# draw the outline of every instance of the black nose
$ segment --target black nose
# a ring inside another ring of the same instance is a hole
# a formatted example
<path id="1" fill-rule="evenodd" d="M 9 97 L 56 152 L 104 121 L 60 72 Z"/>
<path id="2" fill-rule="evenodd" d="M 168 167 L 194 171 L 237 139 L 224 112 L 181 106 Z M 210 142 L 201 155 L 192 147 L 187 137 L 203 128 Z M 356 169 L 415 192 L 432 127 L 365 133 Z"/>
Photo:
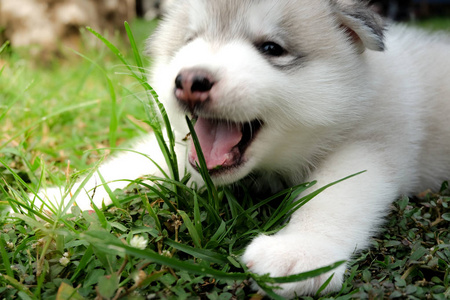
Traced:
<path id="1" fill-rule="evenodd" d="M 176 77 L 175 80 L 175 95 L 178 100 L 188 106 L 191 110 L 197 105 L 206 101 L 210 99 L 210 92 L 214 84 L 213 76 L 208 72 L 204 70 L 191 69 L 181 71 Z"/>
<path id="2" fill-rule="evenodd" d="M 193 77 L 192 80 L 187 80 L 183 83 L 184 79 L 182 73 L 178 74 L 178 75 L 175 80 L 175 84 L 176 88 L 181 90 L 188 89 L 192 92 L 205 92 L 210 91 L 213 85 L 213 84 L 210 80 L 210 79 L 205 76 L 199 75 Z"/>

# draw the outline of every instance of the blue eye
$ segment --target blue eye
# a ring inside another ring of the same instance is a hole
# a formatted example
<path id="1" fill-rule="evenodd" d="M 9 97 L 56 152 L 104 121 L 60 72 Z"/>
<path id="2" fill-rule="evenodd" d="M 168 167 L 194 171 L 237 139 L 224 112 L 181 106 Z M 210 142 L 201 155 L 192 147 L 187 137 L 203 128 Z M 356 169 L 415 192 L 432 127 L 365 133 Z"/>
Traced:
<path id="1" fill-rule="evenodd" d="M 281 56 L 285 54 L 286 54 L 286 50 L 282 47 L 276 43 L 272 42 L 264 42 L 257 47 L 260 52 L 265 55 L 277 57 Z"/>

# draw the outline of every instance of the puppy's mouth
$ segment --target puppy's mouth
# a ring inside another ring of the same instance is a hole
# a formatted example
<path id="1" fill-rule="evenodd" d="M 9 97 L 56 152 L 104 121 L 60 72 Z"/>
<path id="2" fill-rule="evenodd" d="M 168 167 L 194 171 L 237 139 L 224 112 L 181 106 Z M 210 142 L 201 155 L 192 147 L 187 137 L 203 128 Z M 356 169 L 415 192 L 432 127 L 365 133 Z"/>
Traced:
<path id="1" fill-rule="evenodd" d="M 196 121 L 194 128 L 197 135 L 208 170 L 211 175 L 215 175 L 239 166 L 245 162 L 246 160 L 244 155 L 247 149 L 252 143 L 263 125 L 263 122 L 257 119 L 247 123 L 237 123 L 229 120 L 211 119 L 200 117 L 195 117 Z M 199 163 L 198 155 L 192 140 L 191 141 L 189 156 L 189 162 L 196 170 Z"/>

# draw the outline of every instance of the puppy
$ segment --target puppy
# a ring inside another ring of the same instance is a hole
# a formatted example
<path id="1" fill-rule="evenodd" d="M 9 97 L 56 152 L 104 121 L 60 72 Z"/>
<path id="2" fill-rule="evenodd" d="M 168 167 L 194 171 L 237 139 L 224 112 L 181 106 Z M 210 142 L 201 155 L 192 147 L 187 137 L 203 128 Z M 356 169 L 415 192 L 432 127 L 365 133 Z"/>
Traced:
<path id="1" fill-rule="evenodd" d="M 216 185 L 230 184 L 250 175 L 258 181 L 256 187 L 269 187 L 273 192 L 287 185 L 293 185 L 316 179 L 319 187 L 363 170 L 367 172 L 340 183 L 326 190 L 293 214 L 288 225 L 272 236 L 260 235 L 249 244 L 242 259 L 254 273 L 284 276 L 314 269 L 342 260 L 349 260 L 355 251 L 368 246 L 370 238 L 381 224 L 391 202 L 402 194 L 412 194 L 427 188 L 437 188 L 441 182 L 450 176 L 450 58 L 450 43 L 447 37 L 427 34 L 400 26 L 391 26 L 386 30 L 381 19 L 364 4 L 356 1 L 320 0 L 186 0 L 176 2 L 149 41 L 149 51 L 154 61 L 151 83 L 166 106 L 176 130 L 178 158 L 185 158 L 187 168 L 196 180 L 200 180 L 196 166 L 198 156 L 191 142 L 182 141 L 188 131 L 184 121 L 184 113 L 197 118 L 195 127 L 210 175 Z M 99 170 L 106 180 L 133 179 L 145 174 L 162 174 L 146 157 L 131 152 L 120 155 L 102 165 Z M 277 293 L 286 297 L 315 293 L 330 275 L 335 273 L 325 292 L 338 290 L 341 286 L 345 269 L 344 264 L 331 272 L 302 282 L 282 284 Z M 149 155 L 164 166 L 164 158 L 151 134 L 137 144 L 135 150 Z M 58 188 L 40 192 L 47 195 L 50 201 L 62 201 Z M 84 209 L 90 209 L 89 196 L 81 193 L 75 201 Z M 94 202 L 109 201 L 107 194 L 102 187 L 97 187 Z M 93 176 L 84 187 L 87 191 L 102 182 Z M 111 182 L 110 189 L 122 188 L 127 182 Z"/>

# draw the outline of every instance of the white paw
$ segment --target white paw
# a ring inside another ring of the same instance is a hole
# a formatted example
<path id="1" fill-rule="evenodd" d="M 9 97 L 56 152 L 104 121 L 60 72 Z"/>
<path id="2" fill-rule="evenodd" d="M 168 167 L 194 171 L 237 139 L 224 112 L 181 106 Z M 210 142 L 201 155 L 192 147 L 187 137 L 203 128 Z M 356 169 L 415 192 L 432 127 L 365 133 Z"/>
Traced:
<path id="1" fill-rule="evenodd" d="M 287 233 L 280 232 L 272 236 L 261 235 L 254 239 L 247 248 L 242 258 L 243 262 L 248 266 L 250 271 L 261 275 L 269 273 L 273 277 L 292 275 L 330 265 L 338 261 L 344 260 L 348 260 L 348 257 L 339 245 L 334 244 L 326 238 L 322 236 Z M 327 292 L 339 290 L 342 285 L 345 268 L 345 263 L 330 272 L 303 281 L 297 282 L 280 284 L 281 289 L 274 289 L 275 292 L 281 296 L 291 298 L 297 295 L 308 295 L 315 294 L 325 281 L 334 273 L 334 275 L 327 287 L 323 292 Z"/>

